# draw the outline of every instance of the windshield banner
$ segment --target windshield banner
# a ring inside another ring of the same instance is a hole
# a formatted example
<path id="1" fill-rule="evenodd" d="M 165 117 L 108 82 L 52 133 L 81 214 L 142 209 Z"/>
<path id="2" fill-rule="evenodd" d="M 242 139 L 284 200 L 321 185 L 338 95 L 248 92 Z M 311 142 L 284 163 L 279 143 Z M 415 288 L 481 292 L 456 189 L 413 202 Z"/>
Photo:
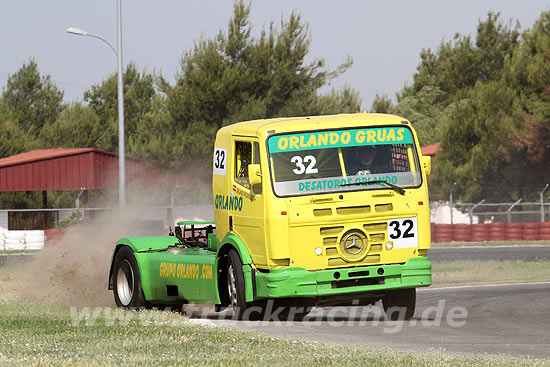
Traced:
<path id="1" fill-rule="evenodd" d="M 413 144 L 413 139 L 410 129 L 403 127 L 384 127 L 386 128 L 356 129 L 329 131 L 283 135 L 270 137 L 268 142 L 270 153 L 288 152 L 305 150 L 329 148 L 348 147 L 370 145 L 393 144 Z"/>
<path id="2" fill-rule="evenodd" d="M 409 186 L 418 185 L 420 181 L 420 174 L 417 172 L 399 172 L 379 175 L 365 176 L 360 176 L 338 177 L 295 181 L 277 182 L 274 183 L 276 192 L 281 195 L 292 195 L 308 193 L 325 192 L 361 190 L 367 188 L 381 188 L 388 187 L 382 182 L 375 181 L 384 181 L 395 185 L 404 186 Z"/>

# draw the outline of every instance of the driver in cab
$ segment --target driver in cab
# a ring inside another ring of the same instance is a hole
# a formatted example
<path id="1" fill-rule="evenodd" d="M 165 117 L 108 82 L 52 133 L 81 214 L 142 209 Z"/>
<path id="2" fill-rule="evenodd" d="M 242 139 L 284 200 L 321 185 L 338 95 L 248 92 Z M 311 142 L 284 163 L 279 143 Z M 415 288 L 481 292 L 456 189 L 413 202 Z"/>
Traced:
<path id="1" fill-rule="evenodd" d="M 356 175 L 367 175 L 377 173 L 379 173 L 375 166 L 376 152 L 375 147 L 371 146 L 360 146 L 355 149 L 355 154 L 354 158 L 351 163 L 351 166 L 349 174 Z"/>

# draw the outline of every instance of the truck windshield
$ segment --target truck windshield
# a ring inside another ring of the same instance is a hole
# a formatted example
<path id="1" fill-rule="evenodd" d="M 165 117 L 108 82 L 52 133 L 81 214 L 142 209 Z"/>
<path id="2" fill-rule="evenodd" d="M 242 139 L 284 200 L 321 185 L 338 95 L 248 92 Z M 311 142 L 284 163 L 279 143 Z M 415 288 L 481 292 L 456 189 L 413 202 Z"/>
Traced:
<path id="1" fill-rule="evenodd" d="M 388 188 L 384 181 L 403 188 L 418 187 L 421 183 L 418 159 L 411 130 L 404 126 L 390 127 L 374 127 L 297 133 L 270 136 L 268 142 L 270 165 L 275 194 L 279 196 L 291 196 L 350 191 L 384 189 Z M 353 185 L 353 183 L 379 181 L 368 185 Z"/>

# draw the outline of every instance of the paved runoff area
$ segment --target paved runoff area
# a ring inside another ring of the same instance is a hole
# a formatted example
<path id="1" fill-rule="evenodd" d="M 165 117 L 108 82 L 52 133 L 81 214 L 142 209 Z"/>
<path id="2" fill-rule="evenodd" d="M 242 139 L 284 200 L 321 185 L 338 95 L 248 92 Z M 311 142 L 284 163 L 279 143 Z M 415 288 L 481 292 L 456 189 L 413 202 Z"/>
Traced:
<path id="1" fill-rule="evenodd" d="M 239 321 L 231 319 L 230 313 L 224 318 L 216 313 L 210 313 L 205 316 L 194 315 L 193 321 L 202 324 L 227 326 L 279 337 L 300 338 L 338 344 L 357 345 L 366 345 L 370 347 L 385 347 L 420 352 L 434 350 L 466 354 L 481 353 L 550 359 L 550 330 L 548 318 L 550 314 L 550 283 L 533 283 L 527 284 L 476 286 L 424 289 L 417 291 L 417 307 L 415 315 L 411 321 L 385 321 L 380 302 L 373 306 L 361 307 L 315 308 L 304 321 Z"/>

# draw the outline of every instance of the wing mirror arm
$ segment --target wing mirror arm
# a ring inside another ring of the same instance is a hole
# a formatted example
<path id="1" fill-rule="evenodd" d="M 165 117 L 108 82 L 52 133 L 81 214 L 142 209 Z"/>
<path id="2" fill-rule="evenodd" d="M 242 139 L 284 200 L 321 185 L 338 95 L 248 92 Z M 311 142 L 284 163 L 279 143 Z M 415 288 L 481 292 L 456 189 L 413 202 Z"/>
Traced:
<path id="1" fill-rule="evenodd" d="M 429 176 L 431 172 L 431 157 L 429 156 L 422 156 L 422 165 L 424 170 L 426 174 L 426 176 Z"/>
<path id="2" fill-rule="evenodd" d="M 248 167 L 249 181 L 251 185 L 260 184 L 262 181 L 262 177 L 260 168 L 260 164 L 249 164 Z"/>

